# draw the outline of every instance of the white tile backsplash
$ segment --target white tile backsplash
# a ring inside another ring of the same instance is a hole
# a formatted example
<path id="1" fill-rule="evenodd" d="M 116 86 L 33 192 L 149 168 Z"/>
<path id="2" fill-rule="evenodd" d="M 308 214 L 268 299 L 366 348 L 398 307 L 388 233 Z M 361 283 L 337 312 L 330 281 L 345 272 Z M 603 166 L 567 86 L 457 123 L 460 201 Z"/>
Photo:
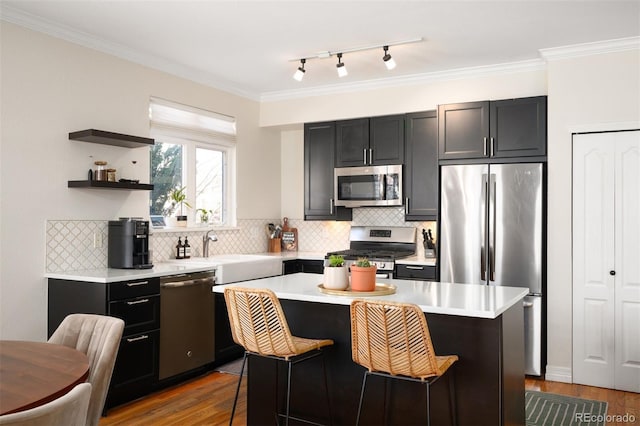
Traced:
<path id="1" fill-rule="evenodd" d="M 107 268 L 108 221 L 48 220 L 46 226 L 46 272 L 59 272 Z M 309 252 L 325 252 L 346 249 L 349 245 L 349 232 L 351 225 L 386 226 L 413 226 L 417 228 L 417 255 L 423 255 L 421 228 L 431 229 L 435 239 L 437 227 L 435 222 L 404 222 L 404 211 L 403 207 L 386 207 L 384 208 L 358 208 L 353 210 L 353 222 L 289 220 L 290 226 L 298 229 L 298 250 Z M 238 221 L 238 228 L 214 231 L 218 238 L 218 242 L 209 242 L 209 254 L 250 253 L 262 253 L 268 251 L 268 237 L 265 229 L 268 223 L 281 223 L 281 219 L 244 219 Z M 175 232 L 152 232 L 150 243 L 153 262 L 159 262 L 175 257 L 175 248 L 178 239 L 187 237 L 191 246 L 193 258 L 202 256 L 203 240 L 206 229 L 186 228 Z M 94 248 L 94 237 L 102 241 L 101 247 Z"/>

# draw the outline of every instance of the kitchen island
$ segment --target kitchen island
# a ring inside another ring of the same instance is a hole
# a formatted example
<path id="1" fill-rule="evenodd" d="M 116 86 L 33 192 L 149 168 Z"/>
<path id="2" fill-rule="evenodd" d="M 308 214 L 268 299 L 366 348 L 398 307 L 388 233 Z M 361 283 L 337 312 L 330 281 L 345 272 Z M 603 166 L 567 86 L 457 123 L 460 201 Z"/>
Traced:
<path id="1" fill-rule="evenodd" d="M 522 300 L 528 289 L 415 281 L 382 279 L 378 282 L 396 285 L 396 294 L 373 297 L 377 300 L 415 303 L 425 313 L 436 353 L 440 355 L 457 354 L 459 359 L 455 366 L 456 396 L 458 421 L 459 425 L 500 425 L 525 423 L 524 394 L 524 324 Z M 350 425 L 355 423 L 364 368 L 352 362 L 349 305 L 354 297 L 327 295 L 318 290 L 323 276 L 312 274 L 294 274 L 228 285 L 272 289 L 281 301 L 291 332 L 301 337 L 333 339 L 335 344 L 325 351 L 333 424 Z M 385 386 L 382 378 L 373 376 L 368 383 L 361 424 L 425 424 L 424 409 L 420 408 L 425 396 L 424 386 L 416 383 L 393 380 Z M 286 368 L 275 361 L 258 357 L 249 357 L 247 408 L 247 425 L 273 424 L 275 411 L 283 412 L 286 381 Z M 320 362 L 315 360 L 299 364 L 293 369 L 292 390 L 292 414 L 329 424 L 328 413 L 323 392 Z M 447 378 L 442 378 L 431 389 L 432 424 L 449 424 Z M 216 286 L 213 291 L 223 293 L 225 286 Z"/>

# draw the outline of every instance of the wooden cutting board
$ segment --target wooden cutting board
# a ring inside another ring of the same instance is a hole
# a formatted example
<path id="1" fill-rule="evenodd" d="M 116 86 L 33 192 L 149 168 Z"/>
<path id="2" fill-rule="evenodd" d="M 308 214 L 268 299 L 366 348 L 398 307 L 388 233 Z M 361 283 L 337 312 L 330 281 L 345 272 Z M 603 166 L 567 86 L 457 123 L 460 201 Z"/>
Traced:
<path id="1" fill-rule="evenodd" d="M 287 217 L 283 217 L 283 222 L 281 239 L 282 249 L 284 251 L 298 251 L 298 232 L 297 228 L 293 228 L 289 226 L 288 219 Z"/>

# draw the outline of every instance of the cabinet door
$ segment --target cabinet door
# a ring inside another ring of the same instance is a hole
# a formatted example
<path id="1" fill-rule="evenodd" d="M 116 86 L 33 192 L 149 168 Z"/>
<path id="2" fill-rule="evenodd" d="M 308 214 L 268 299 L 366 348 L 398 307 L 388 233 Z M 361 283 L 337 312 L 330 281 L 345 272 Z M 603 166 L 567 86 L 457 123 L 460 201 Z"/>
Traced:
<path id="1" fill-rule="evenodd" d="M 369 161 L 369 118 L 363 119 L 359 119 L 340 121 L 336 122 L 336 158 L 335 163 L 336 167 L 366 166 Z"/>
<path id="2" fill-rule="evenodd" d="M 440 105 L 438 109 L 439 131 L 439 159 L 446 159 L 484 158 L 488 156 L 489 122 L 489 101 L 475 102 L 456 104 Z"/>
<path id="3" fill-rule="evenodd" d="M 334 172 L 335 150 L 335 123 L 331 122 L 305 124 L 304 132 L 304 210 L 305 220 L 351 220 L 351 209 L 339 208 L 334 207 Z"/>
<path id="4" fill-rule="evenodd" d="M 129 335 L 122 338 L 112 376 L 109 393 L 107 398 L 106 407 L 111 407 L 149 393 L 153 385 L 158 381 L 159 351 L 159 329 L 138 334 Z"/>
<path id="5" fill-rule="evenodd" d="M 368 164 L 373 165 L 388 165 L 403 164 L 404 156 L 404 133 L 405 129 L 404 124 L 404 115 L 396 115 L 394 116 L 387 116 L 377 117 L 370 119 L 370 142 L 368 156 Z"/>
<path id="6" fill-rule="evenodd" d="M 407 114 L 406 123 L 405 180 L 405 220 L 436 220 L 438 211 L 438 124 L 436 111 L 430 111 L 421 113 Z"/>
<path id="7" fill-rule="evenodd" d="M 546 110 L 547 99 L 545 96 L 524 98 L 496 101 L 490 103 L 490 139 L 489 156 L 497 158 L 503 158 L 546 155 Z"/>

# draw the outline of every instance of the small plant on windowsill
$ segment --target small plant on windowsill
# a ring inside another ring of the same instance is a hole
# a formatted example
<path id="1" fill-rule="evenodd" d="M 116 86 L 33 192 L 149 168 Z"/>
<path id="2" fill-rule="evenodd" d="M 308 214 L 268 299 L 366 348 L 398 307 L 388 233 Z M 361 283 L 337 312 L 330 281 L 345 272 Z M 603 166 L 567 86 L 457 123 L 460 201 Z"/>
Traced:
<path id="1" fill-rule="evenodd" d="M 375 264 L 371 264 L 367 257 L 360 257 L 351 267 L 351 287 L 352 291 L 375 291 L 375 284 L 377 268 Z"/>
<path id="2" fill-rule="evenodd" d="M 187 227 L 187 216 L 183 214 L 184 206 L 191 208 L 191 204 L 186 200 L 186 187 L 181 188 L 175 188 L 170 192 L 169 197 L 171 201 L 171 212 L 175 211 L 179 204 L 180 207 L 179 214 L 175 215 L 177 222 L 177 226 Z"/>
<path id="3" fill-rule="evenodd" d="M 344 264 L 344 257 L 340 255 L 330 255 L 329 260 L 329 265 L 324 268 L 324 282 L 323 284 L 324 288 L 336 290 L 345 290 L 348 286 L 349 282 L 348 277 L 348 271 Z"/>
<path id="4" fill-rule="evenodd" d="M 201 208 L 196 210 L 199 213 L 200 219 L 201 224 L 206 225 L 209 223 L 209 218 L 212 213 L 213 215 L 213 210 L 209 210 Z"/>

